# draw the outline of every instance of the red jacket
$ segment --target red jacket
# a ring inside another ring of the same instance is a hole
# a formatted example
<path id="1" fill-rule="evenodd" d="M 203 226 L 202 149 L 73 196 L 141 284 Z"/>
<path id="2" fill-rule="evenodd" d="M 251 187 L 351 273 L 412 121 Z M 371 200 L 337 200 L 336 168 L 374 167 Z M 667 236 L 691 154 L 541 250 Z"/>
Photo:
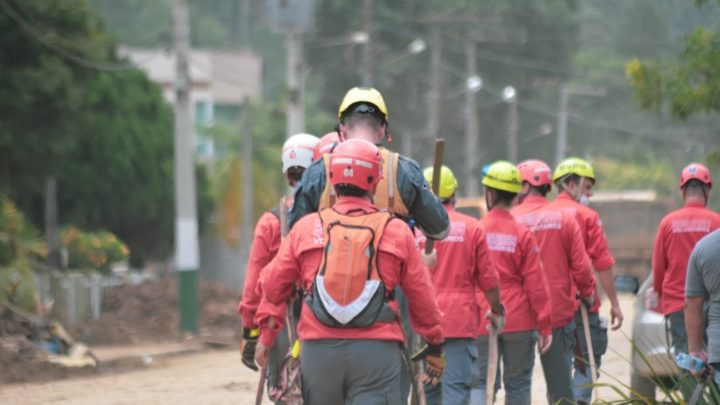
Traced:
<path id="1" fill-rule="evenodd" d="M 431 271 L 439 308 L 443 314 L 442 329 L 444 338 L 476 338 L 481 320 L 485 314 L 481 312 L 476 297 L 477 292 L 491 290 L 499 286 L 498 276 L 490 256 L 484 231 L 479 221 L 474 218 L 455 211 L 451 204 L 445 205 L 450 221 L 450 228 L 448 236 L 434 245 L 437 253 L 437 266 Z M 420 233 L 418 239 L 421 248 L 424 248 L 426 238 Z"/>
<path id="2" fill-rule="evenodd" d="M 291 294 L 292 286 L 298 279 L 304 291 L 310 291 L 320 263 L 324 246 L 324 236 L 319 214 L 315 213 L 305 216 L 294 226 L 283 243 L 264 280 L 262 287 L 264 294 L 255 320 L 262 330 L 260 340 L 264 345 L 271 346 L 285 322 L 285 303 Z M 414 236 L 408 226 L 400 219 L 393 219 L 386 225 L 378 249 L 378 265 L 381 277 L 388 293 L 399 285 L 408 300 L 411 325 L 429 344 L 442 344 L 441 315 L 436 303 L 434 289 L 427 269 L 422 263 Z M 298 326 L 299 340 L 344 339 L 367 339 L 404 341 L 403 333 L 399 322 L 388 323 L 378 322 L 367 328 L 334 328 L 326 326 L 316 319 L 311 310 L 304 301 Z M 342 197 L 332 208 L 341 213 L 363 210 L 371 213 L 377 210 L 366 198 Z M 398 313 L 396 301 L 389 301 L 393 310 Z M 274 321 L 274 328 L 269 327 L 269 319 Z"/>
<path id="3" fill-rule="evenodd" d="M 254 318 L 261 300 L 261 293 L 259 289 L 259 280 L 264 269 L 276 255 L 280 247 L 281 238 L 280 231 L 280 222 L 278 218 L 270 212 L 266 212 L 261 216 L 256 225 L 246 271 L 245 280 L 241 300 L 237 308 L 237 312 L 241 317 L 244 326 L 250 328 L 255 328 Z"/>
<path id="4" fill-rule="evenodd" d="M 583 237 L 585 248 L 595 271 L 599 272 L 603 271 L 610 270 L 615 263 L 614 259 L 610 252 L 607 241 L 599 214 L 594 210 L 577 202 L 571 195 L 566 192 L 561 192 L 549 205 L 554 208 L 560 208 L 568 212 L 573 215 L 580 228 L 581 233 Z M 595 289 L 594 298 L 594 303 L 590 311 L 592 313 L 599 313 L 600 301 L 597 289 Z"/>
<path id="5" fill-rule="evenodd" d="M 654 288 L 660 298 L 660 307 L 664 315 L 684 310 L 684 295 L 687 266 L 690 255 L 695 245 L 700 239 L 720 226 L 720 215 L 706 208 L 701 203 L 687 202 L 684 207 L 670 213 L 663 218 L 659 225 L 654 245 L 653 264 Z"/>
<path id="6" fill-rule="evenodd" d="M 486 232 L 487 243 L 500 280 L 501 299 L 506 311 L 506 322 L 503 332 L 516 332 L 538 330 L 541 335 L 545 336 L 551 333 L 550 321 L 551 313 L 550 294 L 547 281 L 540 261 L 539 248 L 533 234 L 524 226 L 516 222 L 508 210 L 493 209 L 480 221 Z M 487 322 L 483 316 L 480 329 L 480 335 L 488 335 Z M 489 305 L 483 296 L 478 296 L 484 314 L 489 309 Z"/>
<path id="7" fill-rule="evenodd" d="M 595 290 L 595 283 L 590 260 L 586 253 L 580 229 L 572 216 L 568 213 L 550 206 L 546 198 L 541 196 L 531 195 L 526 198 L 521 205 L 514 207 L 512 212 L 518 222 L 528 227 L 533 233 L 540 247 L 540 256 L 551 293 L 551 306 L 552 310 L 551 323 L 552 328 L 558 328 L 566 326 L 572 319 L 577 309 L 576 291 L 579 290 L 582 296 L 590 296 Z"/>

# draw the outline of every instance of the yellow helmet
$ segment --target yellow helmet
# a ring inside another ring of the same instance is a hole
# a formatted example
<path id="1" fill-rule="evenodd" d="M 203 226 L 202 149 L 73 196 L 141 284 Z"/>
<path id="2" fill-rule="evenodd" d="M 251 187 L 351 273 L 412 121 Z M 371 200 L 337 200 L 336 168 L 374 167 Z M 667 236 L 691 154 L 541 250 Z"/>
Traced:
<path id="1" fill-rule="evenodd" d="M 347 92 L 340 105 L 338 111 L 338 120 L 342 120 L 342 116 L 351 105 L 362 102 L 374 105 L 384 117 L 386 122 L 388 118 L 388 111 L 382 95 L 379 91 L 374 88 L 368 87 L 354 87 Z"/>
<path id="2" fill-rule="evenodd" d="M 458 186 L 457 180 L 450 168 L 444 165 L 442 165 L 440 173 L 440 181 L 438 193 L 438 197 L 443 200 L 450 198 L 455 192 Z M 425 178 L 429 185 L 432 183 L 433 171 L 434 171 L 433 167 L 427 167 L 423 173 Z"/>
<path id="3" fill-rule="evenodd" d="M 583 159 L 572 157 L 573 158 L 568 158 L 560 162 L 556 168 L 553 177 L 553 181 L 555 182 L 564 177 L 570 174 L 574 174 L 581 177 L 585 177 L 591 179 L 594 184 L 595 180 L 594 170 L 590 163 Z"/>
<path id="4" fill-rule="evenodd" d="M 488 187 L 513 193 L 519 193 L 522 189 L 522 178 L 519 169 L 514 165 L 507 161 L 498 161 L 484 168 L 483 173 L 482 183 Z"/>

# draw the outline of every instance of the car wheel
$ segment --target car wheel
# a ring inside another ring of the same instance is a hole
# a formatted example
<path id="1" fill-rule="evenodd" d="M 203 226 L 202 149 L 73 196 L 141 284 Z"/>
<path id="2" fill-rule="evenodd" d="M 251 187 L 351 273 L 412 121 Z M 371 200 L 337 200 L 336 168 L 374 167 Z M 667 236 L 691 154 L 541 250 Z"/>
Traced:
<path id="1" fill-rule="evenodd" d="M 643 399 L 653 401 L 655 400 L 655 396 L 656 386 L 653 380 L 644 377 L 638 374 L 636 370 L 632 368 L 630 381 L 631 391 L 630 395 L 632 398 Z"/>

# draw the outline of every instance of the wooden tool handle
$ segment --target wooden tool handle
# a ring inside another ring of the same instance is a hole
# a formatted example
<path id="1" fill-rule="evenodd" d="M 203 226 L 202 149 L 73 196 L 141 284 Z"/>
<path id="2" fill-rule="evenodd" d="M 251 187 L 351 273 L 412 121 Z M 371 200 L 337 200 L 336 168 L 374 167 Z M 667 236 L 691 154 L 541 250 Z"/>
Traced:
<path id="1" fill-rule="evenodd" d="M 435 142 L 434 160 L 433 167 L 433 174 L 432 179 L 431 188 L 433 192 L 436 196 L 439 195 L 440 177 L 442 164 L 443 160 L 444 150 L 444 144 L 445 140 L 442 138 L 438 138 Z M 425 246 L 425 253 L 428 254 L 432 253 L 434 241 L 431 239 L 427 238 Z"/>

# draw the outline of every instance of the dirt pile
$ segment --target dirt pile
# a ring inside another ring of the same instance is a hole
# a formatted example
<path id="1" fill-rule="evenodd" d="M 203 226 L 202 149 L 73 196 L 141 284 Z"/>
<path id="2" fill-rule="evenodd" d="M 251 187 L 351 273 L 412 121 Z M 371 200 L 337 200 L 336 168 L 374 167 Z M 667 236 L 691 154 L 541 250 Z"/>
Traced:
<path id="1" fill-rule="evenodd" d="M 104 298 L 101 318 L 80 329 L 78 335 L 89 344 L 130 344 L 142 342 L 158 342 L 181 339 L 178 328 L 179 320 L 177 281 L 168 277 L 158 281 L 147 282 L 135 286 L 129 285 L 111 288 Z M 238 340 L 240 335 L 240 321 L 235 312 L 238 298 L 236 293 L 219 285 L 201 283 L 199 289 L 200 311 L 200 335 L 222 340 Z"/>
<path id="2" fill-rule="evenodd" d="M 58 339 L 51 331 L 49 324 L 40 319 L 36 319 L 30 315 L 22 313 L 16 309 L 11 310 L 6 304 L 0 303 L 0 371 L 0 384 L 29 381 L 47 381 L 67 377 L 68 375 L 91 374 L 95 372 L 94 367 L 74 368 L 69 368 L 48 362 L 48 351 L 42 347 L 40 342 L 54 342 L 56 350 L 64 349 Z"/>

